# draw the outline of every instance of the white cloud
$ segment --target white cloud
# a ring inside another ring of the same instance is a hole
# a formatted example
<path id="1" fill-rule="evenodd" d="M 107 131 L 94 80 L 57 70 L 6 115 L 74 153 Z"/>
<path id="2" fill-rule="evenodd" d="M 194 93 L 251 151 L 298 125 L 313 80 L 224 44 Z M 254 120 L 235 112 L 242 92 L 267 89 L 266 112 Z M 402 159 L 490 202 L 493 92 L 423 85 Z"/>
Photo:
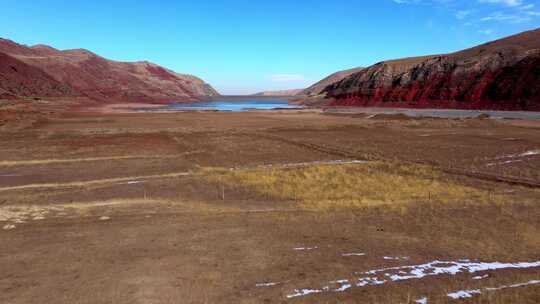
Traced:
<path id="1" fill-rule="evenodd" d="M 270 78 L 272 82 L 301 82 L 306 80 L 306 79 L 303 75 L 297 74 L 273 74 L 275 75 L 271 75 Z"/>
<path id="2" fill-rule="evenodd" d="M 513 7 L 520 6 L 523 4 L 523 0 L 478 0 L 478 2 L 483 3 L 501 4 L 507 6 Z"/>
<path id="3" fill-rule="evenodd" d="M 485 22 L 492 22 L 512 24 L 530 22 L 540 17 L 540 11 L 536 10 L 535 0 L 444 0 L 391 0 L 395 3 L 402 5 L 429 5 L 439 7 L 445 9 L 457 19 L 461 21 L 462 25 L 467 26 L 474 24 L 479 24 Z"/>
<path id="4" fill-rule="evenodd" d="M 521 10 L 530 10 L 535 8 L 535 4 L 529 4 L 527 5 L 523 5 L 518 8 Z"/>
<path id="5" fill-rule="evenodd" d="M 462 20 L 466 18 L 467 17 L 472 14 L 472 11 L 470 10 L 460 10 L 455 13 L 455 17 L 460 20 Z"/>
<path id="6" fill-rule="evenodd" d="M 421 2 L 421 0 L 393 0 L 395 3 L 400 4 L 406 4 L 417 3 Z"/>
<path id="7" fill-rule="evenodd" d="M 494 31 L 490 29 L 487 29 L 483 30 L 479 30 L 478 33 L 485 35 L 490 35 L 494 34 Z"/>
<path id="8" fill-rule="evenodd" d="M 488 16 L 482 18 L 479 20 L 484 22 L 489 21 L 505 22 L 509 23 L 520 23 L 530 21 L 532 18 L 528 11 L 524 14 L 520 13 L 510 13 L 496 12 L 494 13 L 493 13 Z"/>

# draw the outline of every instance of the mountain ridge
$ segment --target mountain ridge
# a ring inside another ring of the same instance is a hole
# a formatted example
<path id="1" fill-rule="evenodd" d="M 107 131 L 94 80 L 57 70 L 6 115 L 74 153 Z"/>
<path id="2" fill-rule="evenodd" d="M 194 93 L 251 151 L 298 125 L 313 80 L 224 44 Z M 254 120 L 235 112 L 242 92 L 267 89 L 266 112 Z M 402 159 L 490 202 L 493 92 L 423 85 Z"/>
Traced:
<path id="1" fill-rule="evenodd" d="M 305 89 L 297 95 L 303 95 L 308 96 L 317 95 L 321 94 L 326 87 L 343 79 L 353 74 L 362 70 L 362 67 L 352 68 L 353 69 L 342 70 L 334 73 L 324 78 L 316 83 Z"/>
<path id="2" fill-rule="evenodd" d="M 6 39 L 0 39 L 0 53 L 4 54 L 4 60 L 15 61 L 33 67 L 36 74 L 46 74 L 56 82 L 70 88 L 65 97 L 77 96 L 82 95 L 99 101 L 112 102 L 117 101 L 160 102 L 193 101 L 220 95 L 219 93 L 208 84 L 196 76 L 185 74 L 181 74 L 147 61 L 131 62 L 125 62 L 109 60 L 85 49 L 59 50 L 43 44 L 28 47 Z M 27 92 L 45 96 L 56 95 L 55 92 L 48 92 L 34 88 L 28 88 L 24 90 L 17 90 L 12 83 L 9 88 L 1 87 L 6 91 L 22 97 Z M 14 71 L 5 70 L 0 77 L 6 79 L 19 77 Z M 25 76 L 31 78 L 30 74 Z"/>
<path id="3" fill-rule="evenodd" d="M 292 89 L 288 90 L 283 90 L 267 91 L 259 92 L 252 95 L 253 96 L 267 96 L 286 97 L 295 96 L 303 92 L 305 90 L 303 89 Z"/>
<path id="4" fill-rule="evenodd" d="M 333 106 L 367 106 L 429 108 L 491 109 L 500 110 L 540 110 L 540 29 L 536 29 L 476 46 L 465 50 L 447 54 L 408 58 L 380 62 L 355 73 L 325 88 L 321 94 L 332 100 L 329 104 Z"/>

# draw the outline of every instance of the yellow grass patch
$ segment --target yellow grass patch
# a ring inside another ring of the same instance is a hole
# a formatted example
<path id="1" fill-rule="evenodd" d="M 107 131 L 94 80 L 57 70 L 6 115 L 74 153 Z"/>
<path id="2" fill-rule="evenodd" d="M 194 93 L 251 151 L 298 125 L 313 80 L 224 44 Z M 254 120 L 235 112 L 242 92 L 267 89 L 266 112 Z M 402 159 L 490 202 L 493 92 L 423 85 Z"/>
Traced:
<path id="1" fill-rule="evenodd" d="M 365 164 L 323 165 L 291 169 L 265 168 L 241 171 L 209 170 L 204 174 L 210 181 L 231 186 L 246 186 L 264 194 L 280 199 L 297 201 L 304 207 L 310 209 L 355 208 L 384 204 L 404 206 L 403 204 L 418 202 L 430 202 L 446 204 L 455 202 L 464 203 L 474 203 L 497 202 L 502 198 L 497 195 L 492 195 L 486 191 L 459 184 L 447 178 L 440 172 L 428 166 L 394 164 L 383 162 L 373 162 Z"/>

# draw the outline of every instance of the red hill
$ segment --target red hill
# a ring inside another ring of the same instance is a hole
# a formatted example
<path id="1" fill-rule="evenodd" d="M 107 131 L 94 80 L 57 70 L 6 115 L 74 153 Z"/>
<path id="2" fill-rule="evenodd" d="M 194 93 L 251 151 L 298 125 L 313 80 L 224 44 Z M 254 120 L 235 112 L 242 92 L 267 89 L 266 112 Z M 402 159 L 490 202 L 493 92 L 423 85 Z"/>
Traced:
<path id="1" fill-rule="evenodd" d="M 60 94 L 64 96 L 83 95 L 97 100 L 108 101 L 137 101 L 158 102 L 191 101 L 218 94 L 211 86 L 195 76 L 180 74 L 148 62 L 119 62 L 106 59 L 84 49 L 80 49 L 60 51 L 48 46 L 40 45 L 29 47 L 0 38 L 0 51 L 3 55 L 4 61 L 16 62 L 20 66 L 24 65 L 25 74 L 16 75 L 6 69 L 4 64 L 0 76 L 4 81 L 0 86 L 4 90 L 21 96 L 36 95 L 48 96 Z M 55 93 L 47 88 L 56 86 L 63 87 Z M 36 83 L 35 87 L 31 85 L 33 78 L 44 79 Z M 46 86 L 45 78 L 50 83 Z"/>
<path id="2" fill-rule="evenodd" d="M 330 105 L 347 106 L 371 106 L 425 108 L 495 109 L 504 110 L 540 110 L 540 28 L 462 51 L 450 54 L 411 58 L 381 62 L 351 75 L 327 87 L 323 92 L 333 100 Z"/>

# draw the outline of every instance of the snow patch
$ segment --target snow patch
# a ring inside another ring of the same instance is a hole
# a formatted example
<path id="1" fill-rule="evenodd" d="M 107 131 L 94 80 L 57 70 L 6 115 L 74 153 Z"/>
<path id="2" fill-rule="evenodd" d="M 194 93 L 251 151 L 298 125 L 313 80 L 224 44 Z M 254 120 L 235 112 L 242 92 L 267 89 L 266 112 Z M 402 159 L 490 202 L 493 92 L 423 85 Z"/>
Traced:
<path id="1" fill-rule="evenodd" d="M 490 275 L 485 274 L 487 275 L 480 276 L 476 276 L 471 279 L 475 280 L 482 280 L 490 277 L 488 276 Z"/>
<path id="2" fill-rule="evenodd" d="M 496 159 L 501 160 L 499 159 L 514 158 L 526 157 L 531 156 L 540 155 L 540 149 L 536 149 L 534 150 L 530 150 L 520 154 L 514 154 L 501 156 L 496 158 Z"/>
<path id="3" fill-rule="evenodd" d="M 7 224 L 3 226 L 3 230 L 12 230 L 16 228 L 16 226 L 12 224 Z"/>
<path id="4" fill-rule="evenodd" d="M 268 282 L 266 283 L 259 283 L 254 286 L 258 287 L 271 287 L 283 284 L 282 282 Z"/>
<path id="5" fill-rule="evenodd" d="M 409 257 L 396 257 L 384 256 L 383 259 L 386 260 L 409 260 Z"/>
<path id="6" fill-rule="evenodd" d="M 140 184 L 145 182 L 143 181 L 127 181 L 129 182 L 121 183 L 119 184 L 131 185 Z"/>
<path id="7" fill-rule="evenodd" d="M 299 247 L 293 248 L 293 250 L 298 251 L 308 251 L 315 250 L 319 248 L 320 247 L 316 246 L 314 247 Z"/>
<path id="8" fill-rule="evenodd" d="M 455 300 L 459 299 L 468 298 L 472 298 L 474 295 L 481 294 L 481 290 L 477 289 L 473 289 L 475 290 L 465 290 L 449 293 L 448 292 L 448 297 L 449 297 Z"/>
<path id="9" fill-rule="evenodd" d="M 340 256 L 346 257 L 359 256 L 364 256 L 367 254 L 363 253 L 345 253 Z"/>
<path id="10" fill-rule="evenodd" d="M 299 289 L 295 290 L 293 294 L 291 294 L 287 295 L 287 298 L 292 298 L 310 295 L 311 294 L 321 293 L 329 290 L 324 289 L 326 290 L 320 289 L 322 290 L 314 289 Z"/>
<path id="11" fill-rule="evenodd" d="M 540 150 L 531 150 L 533 151 L 528 151 L 518 156 L 524 157 L 529 156 L 540 155 Z"/>
<path id="12" fill-rule="evenodd" d="M 497 287 L 491 287 L 480 289 L 464 290 L 448 293 L 447 296 L 455 300 L 459 299 L 470 298 L 476 295 L 482 294 L 482 292 L 490 292 L 502 290 L 507 289 L 525 287 L 531 285 L 535 285 L 540 284 L 540 280 L 532 280 L 528 282 L 509 285 L 504 285 Z"/>
<path id="13" fill-rule="evenodd" d="M 456 275 L 462 273 L 473 273 L 506 269 L 523 269 L 540 267 L 540 261 L 530 262 L 507 263 L 495 262 L 473 262 L 469 260 L 451 261 L 442 261 L 436 260 L 431 262 L 422 264 L 383 268 L 362 272 L 353 273 L 359 277 L 352 281 L 348 280 L 344 280 L 330 281 L 321 288 L 313 288 L 295 289 L 291 294 L 287 295 L 287 298 L 299 297 L 314 293 L 333 292 L 342 292 L 354 287 L 358 287 L 382 285 L 387 283 L 420 279 L 427 277 L 443 275 Z"/>
<path id="14" fill-rule="evenodd" d="M 502 162 L 492 163 L 488 163 L 486 166 L 490 167 L 500 165 L 505 165 L 513 163 L 522 162 L 524 161 L 520 159 L 516 160 L 511 160 Z"/>
<path id="15" fill-rule="evenodd" d="M 427 297 L 425 297 L 415 300 L 415 303 L 420 304 L 427 304 L 428 302 L 428 301 Z"/>

